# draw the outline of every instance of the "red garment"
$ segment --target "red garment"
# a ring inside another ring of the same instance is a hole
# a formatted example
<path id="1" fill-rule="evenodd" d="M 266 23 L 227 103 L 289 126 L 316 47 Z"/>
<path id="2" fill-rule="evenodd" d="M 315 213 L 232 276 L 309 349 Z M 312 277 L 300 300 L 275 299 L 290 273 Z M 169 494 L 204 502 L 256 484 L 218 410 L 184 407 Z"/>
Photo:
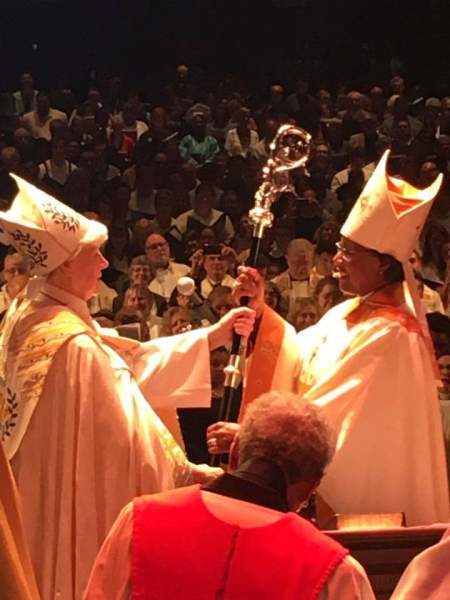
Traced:
<path id="1" fill-rule="evenodd" d="M 349 551 L 320 532 L 311 524 L 290 512 L 269 525 L 253 528 L 241 528 L 218 519 L 207 509 L 201 497 L 200 489 L 198 485 L 152 496 L 145 496 L 135 500 L 133 532 L 131 548 L 132 600 L 253 600 L 312 600 L 316 599 L 327 580 Z"/>
<path id="2" fill-rule="evenodd" d="M 132 158 L 135 146 L 135 141 L 129 135 L 123 134 L 120 146 L 117 150 L 119 153 L 124 155 L 130 159 Z M 112 143 L 114 133 L 112 131 L 108 136 L 108 143 Z"/>

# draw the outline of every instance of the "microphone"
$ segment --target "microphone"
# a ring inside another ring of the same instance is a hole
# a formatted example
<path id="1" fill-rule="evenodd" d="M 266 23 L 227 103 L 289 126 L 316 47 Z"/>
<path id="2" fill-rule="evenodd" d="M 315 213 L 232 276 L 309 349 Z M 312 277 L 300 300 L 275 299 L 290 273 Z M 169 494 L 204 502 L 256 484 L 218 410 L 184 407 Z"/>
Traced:
<path id="1" fill-rule="evenodd" d="M 200 306 L 204 303 L 204 299 L 200 296 L 196 290 L 195 281 L 190 277 L 184 276 L 179 278 L 176 286 L 178 293 L 190 297 L 192 301 L 195 306 Z"/>

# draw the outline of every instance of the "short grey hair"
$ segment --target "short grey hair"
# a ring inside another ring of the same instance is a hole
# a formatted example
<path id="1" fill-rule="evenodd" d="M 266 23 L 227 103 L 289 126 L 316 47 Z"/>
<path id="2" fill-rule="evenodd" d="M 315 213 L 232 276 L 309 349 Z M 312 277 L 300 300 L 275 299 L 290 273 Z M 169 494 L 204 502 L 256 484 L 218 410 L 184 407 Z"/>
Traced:
<path id="1" fill-rule="evenodd" d="M 239 436 L 239 463 L 256 458 L 265 459 L 278 465 L 284 473 L 288 483 L 293 484 L 302 481 L 319 481 L 335 452 L 336 435 L 328 422 L 316 407 L 310 404 L 297 394 L 277 392 L 273 391 L 262 395 L 249 406 L 241 425 Z"/>
<path id="2" fill-rule="evenodd" d="M 138 255 L 132 259 L 129 266 L 131 271 L 132 267 L 140 266 L 147 266 L 151 269 L 151 266 L 146 255 Z"/>

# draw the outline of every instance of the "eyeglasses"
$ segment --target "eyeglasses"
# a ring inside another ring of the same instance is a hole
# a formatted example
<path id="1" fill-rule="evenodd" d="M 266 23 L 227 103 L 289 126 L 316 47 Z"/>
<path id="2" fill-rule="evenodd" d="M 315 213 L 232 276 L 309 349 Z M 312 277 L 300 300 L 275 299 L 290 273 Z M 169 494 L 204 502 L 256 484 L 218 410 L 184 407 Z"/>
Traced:
<path id="1" fill-rule="evenodd" d="M 157 250 L 162 248 L 166 248 L 168 246 L 168 242 L 164 241 L 166 242 L 162 242 L 150 244 L 145 247 L 146 250 Z"/>
<path id="2" fill-rule="evenodd" d="M 27 269 L 23 267 L 16 267 L 18 268 L 12 267 L 14 268 L 5 269 L 3 273 L 13 275 L 18 274 L 25 274 L 27 273 Z"/>
<path id="3" fill-rule="evenodd" d="M 374 251 L 369 249 L 353 250 L 344 247 L 341 242 L 337 242 L 336 245 L 337 250 L 341 255 L 344 260 L 349 260 L 355 255 L 366 253 L 374 253 Z"/>

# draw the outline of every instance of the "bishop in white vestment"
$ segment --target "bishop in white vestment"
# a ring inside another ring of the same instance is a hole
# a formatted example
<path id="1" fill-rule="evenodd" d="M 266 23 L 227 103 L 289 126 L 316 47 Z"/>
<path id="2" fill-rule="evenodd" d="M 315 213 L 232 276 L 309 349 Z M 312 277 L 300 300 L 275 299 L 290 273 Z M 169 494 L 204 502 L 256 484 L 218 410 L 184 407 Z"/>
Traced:
<path id="1" fill-rule="evenodd" d="M 169 406 L 210 405 L 209 350 L 230 338 L 233 327 L 247 333 L 253 317 L 240 309 L 218 326 L 144 344 L 108 335 L 92 321 L 86 302 L 96 291 L 101 272 L 107 264 L 99 248 L 108 235 L 104 226 L 83 217 L 17 177 L 19 192 L 8 212 L 0 214 L 0 225 L 8 241 L 34 261 L 36 271 L 43 277 L 30 286 L 26 299 L 14 302 L 6 317 L 0 335 L 0 434 L 18 485 L 25 531 L 42 600 L 80 600 L 95 557 L 107 533 L 122 507 L 136 495 L 161 491 L 192 482 L 208 475 L 208 471 L 190 464 L 149 404 Z"/>

